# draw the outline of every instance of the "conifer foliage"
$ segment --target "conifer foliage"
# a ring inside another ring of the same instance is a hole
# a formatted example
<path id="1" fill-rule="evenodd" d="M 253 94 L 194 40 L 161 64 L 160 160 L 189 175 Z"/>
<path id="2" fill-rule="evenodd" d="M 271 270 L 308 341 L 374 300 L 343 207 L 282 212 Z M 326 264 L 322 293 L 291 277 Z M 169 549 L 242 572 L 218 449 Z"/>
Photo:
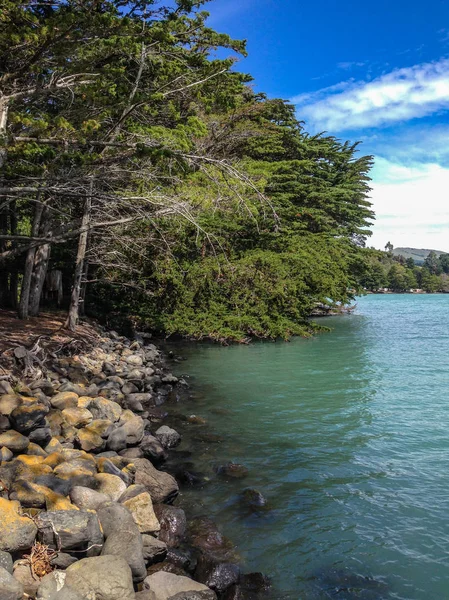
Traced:
<path id="1" fill-rule="evenodd" d="M 316 303 L 347 302 L 356 286 L 357 266 L 372 214 L 368 200 L 370 157 L 359 157 L 357 146 L 325 135 L 308 136 L 290 104 L 254 93 L 248 85 L 251 78 L 232 69 L 235 58 L 217 59 L 213 51 L 220 47 L 235 55 L 246 53 L 244 44 L 209 28 L 202 1 L 179 0 L 167 7 L 155 1 L 85 0 L 0 0 L 0 305 L 17 307 L 21 318 L 38 313 L 49 272 L 61 271 L 69 313 L 67 327 L 75 328 L 84 298 L 92 313 L 130 317 L 155 330 L 201 338 L 244 340 L 247 336 L 281 337 L 308 332 L 307 318 Z"/>

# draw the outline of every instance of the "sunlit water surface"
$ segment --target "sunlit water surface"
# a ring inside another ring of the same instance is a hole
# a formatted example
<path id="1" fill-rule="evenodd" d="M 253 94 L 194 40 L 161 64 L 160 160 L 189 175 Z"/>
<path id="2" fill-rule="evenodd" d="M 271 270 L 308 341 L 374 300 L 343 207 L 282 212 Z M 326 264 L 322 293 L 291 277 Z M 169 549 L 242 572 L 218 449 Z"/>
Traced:
<path id="1" fill-rule="evenodd" d="M 186 345 L 176 349 L 188 359 L 176 367 L 177 372 L 190 374 L 194 397 L 177 408 L 185 414 L 199 414 L 207 420 L 207 426 L 190 425 L 187 429 L 194 436 L 211 431 L 224 437 L 220 443 L 198 442 L 192 459 L 196 468 L 212 479 L 202 490 L 183 491 L 183 500 L 193 513 L 210 515 L 237 545 L 247 570 L 262 571 L 272 577 L 275 585 L 274 598 L 288 600 L 334 598 L 437 600 L 449 599 L 449 295 L 373 295 L 359 299 L 356 314 L 321 321 L 334 330 L 311 339 L 295 339 L 289 343 L 257 343 L 247 346 Z M 238 495 L 247 487 L 255 487 L 268 498 L 271 510 L 254 514 L 242 507 Z M 215 466 L 230 461 L 242 463 L 250 470 L 246 479 L 230 480 L 214 475 Z"/>

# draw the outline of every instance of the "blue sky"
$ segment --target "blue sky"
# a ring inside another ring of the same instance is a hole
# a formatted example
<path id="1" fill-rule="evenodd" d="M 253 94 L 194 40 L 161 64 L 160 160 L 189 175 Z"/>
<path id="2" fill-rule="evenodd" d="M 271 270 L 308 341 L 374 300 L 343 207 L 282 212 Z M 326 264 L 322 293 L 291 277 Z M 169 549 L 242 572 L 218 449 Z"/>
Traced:
<path id="1" fill-rule="evenodd" d="M 449 250 L 449 0 L 368 0 L 364 2 L 349 0 L 214 0 L 205 6 L 211 14 L 209 24 L 216 29 L 248 42 L 249 57 L 238 62 L 237 68 L 253 75 L 255 89 L 266 92 L 269 96 L 290 99 L 297 107 L 298 117 L 306 121 L 306 129 L 312 133 L 326 131 L 340 138 L 363 141 L 362 152 L 376 155 L 371 197 L 377 216 L 370 245 L 381 248 L 390 240 L 394 245 Z"/>

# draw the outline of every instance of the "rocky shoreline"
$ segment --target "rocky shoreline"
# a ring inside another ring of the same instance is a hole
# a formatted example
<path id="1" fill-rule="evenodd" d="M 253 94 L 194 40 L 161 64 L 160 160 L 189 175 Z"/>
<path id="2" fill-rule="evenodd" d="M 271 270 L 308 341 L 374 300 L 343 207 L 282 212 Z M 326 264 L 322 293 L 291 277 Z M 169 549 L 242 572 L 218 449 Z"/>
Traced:
<path id="1" fill-rule="evenodd" d="M 264 597 L 269 587 L 269 581 L 260 573 L 242 574 L 233 544 L 221 535 L 214 523 L 206 517 L 189 519 L 181 506 L 182 487 L 193 483 L 170 459 L 171 452 L 182 440 L 179 432 L 165 424 L 169 415 L 163 405 L 171 397 L 181 398 L 189 393 L 187 382 L 172 375 L 163 352 L 141 335 L 132 340 L 96 326 L 96 335 L 88 350 L 81 351 L 77 343 L 54 348 L 43 354 L 36 351 L 38 343 L 31 349 L 17 344 L 1 355 L 0 387 L 0 600 L 182 600 L 254 600 Z"/>

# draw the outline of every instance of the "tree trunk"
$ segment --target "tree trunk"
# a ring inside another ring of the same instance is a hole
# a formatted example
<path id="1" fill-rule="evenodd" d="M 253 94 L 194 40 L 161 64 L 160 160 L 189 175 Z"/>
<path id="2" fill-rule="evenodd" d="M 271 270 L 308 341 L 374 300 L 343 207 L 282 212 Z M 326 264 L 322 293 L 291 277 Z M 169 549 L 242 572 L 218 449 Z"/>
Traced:
<path id="1" fill-rule="evenodd" d="M 13 269 L 11 272 L 9 280 L 9 302 L 12 309 L 15 310 L 17 309 L 18 299 L 18 272 L 17 267 L 13 267 Z M 12 201 L 9 205 L 9 212 L 10 230 L 12 235 L 16 235 L 17 233 L 18 222 L 17 217 L 17 208 L 16 201 Z"/>
<path id="2" fill-rule="evenodd" d="M 45 280 L 50 256 L 51 248 L 51 244 L 46 244 L 38 247 L 35 253 L 34 264 L 34 270 L 32 276 L 29 303 L 29 316 L 37 316 L 39 312 L 40 301 Z M 40 233 L 43 237 L 49 234 L 51 226 L 50 222 L 44 222 L 40 229 Z M 48 216 L 48 212 L 46 209 L 43 215 Z"/>
<path id="3" fill-rule="evenodd" d="M 81 226 L 82 233 L 81 231 L 79 238 L 75 269 L 74 280 L 69 310 L 65 326 L 68 330 L 75 331 L 79 316 L 79 305 L 84 262 L 86 253 L 88 233 L 88 228 L 90 223 L 91 213 L 92 191 L 92 183 L 91 181 L 90 192 L 86 199 Z"/>
<path id="4" fill-rule="evenodd" d="M 9 288 L 8 283 L 8 271 L 5 264 L 4 268 L 0 268 L 0 307 L 6 307 L 8 304 L 8 292 Z M 0 234 L 8 234 L 8 224 L 7 211 L 5 208 L 0 214 Z M 0 252 L 6 251 L 6 242 L 2 240 L 0 243 Z"/>
<path id="5" fill-rule="evenodd" d="M 37 249 L 33 248 L 28 251 L 26 257 L 22 284 L 20 301 L 18 311 L 18 315 L 20 319 L 27 319 L 29 312 L 29 306 L 31 286 L 34 262 L 35 258 L 36 250 Z M 39 231 L 44 206 L 40 203 L 35 205 L 35 211 L 32 229 L 32 236 L 37 238 Z"/>

